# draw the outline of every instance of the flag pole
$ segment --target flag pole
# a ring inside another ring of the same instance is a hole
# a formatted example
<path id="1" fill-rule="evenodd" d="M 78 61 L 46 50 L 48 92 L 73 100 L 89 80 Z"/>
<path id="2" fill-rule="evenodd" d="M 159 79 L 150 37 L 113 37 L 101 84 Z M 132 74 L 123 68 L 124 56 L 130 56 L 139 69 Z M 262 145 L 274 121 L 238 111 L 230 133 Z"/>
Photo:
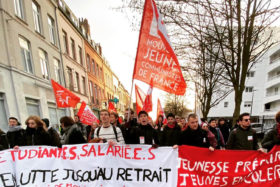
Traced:
<path id="1" fill-rule="evenodd" d="M 128 123 L 130 118 L 131 112 L 131 106 L 132 98 L 132 94 L 133 88 L 134 80 L 132 77 L 132 82 L 130 95 L 129 104 L 128 109 L 129 107 L 128 117 L 127 121 Z"/>

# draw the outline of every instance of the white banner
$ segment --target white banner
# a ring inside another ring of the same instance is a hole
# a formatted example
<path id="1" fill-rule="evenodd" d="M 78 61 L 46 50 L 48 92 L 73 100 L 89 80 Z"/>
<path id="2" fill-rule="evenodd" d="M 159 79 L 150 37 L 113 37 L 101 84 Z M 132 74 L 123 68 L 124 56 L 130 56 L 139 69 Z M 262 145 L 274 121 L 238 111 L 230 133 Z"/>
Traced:
<path id="1" fill-rule="evenodd" d="M 167 187 L 173 187 L 177 185 L 177 166 L 178 150 L 175 150 L 170 147 L 162 147 L 155 149 L 151 149 L 151 146 L 145 145 L 123 145 L 109 146 L 106 144 L 82 144 L 78 145 L 65 146 L 62 148 L 48 147 L 44 146 L 36 147 L 22 147 L 18 150 L 8 150 L 0 152 L 0 186 L 9 187 L 15 186 L 42 187 L 98 187 L 112 186 L 117 187 L 134 187 L 141 186 L 158 187 L 162 186 Z"/>

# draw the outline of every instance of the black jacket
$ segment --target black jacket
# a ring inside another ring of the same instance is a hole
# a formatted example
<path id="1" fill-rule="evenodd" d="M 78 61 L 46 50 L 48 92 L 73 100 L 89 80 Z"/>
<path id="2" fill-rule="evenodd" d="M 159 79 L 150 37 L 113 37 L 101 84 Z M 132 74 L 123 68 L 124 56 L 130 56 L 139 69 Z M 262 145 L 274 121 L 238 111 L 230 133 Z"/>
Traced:
<path id="1" fill-rule="evenodd" d="M 9 147 L 6 134 L 1 130 L 0 131 L 0 151 L 4 150 L 9 148 Z"/>
<path id="2" fill-rule="evenodd" d="M 180 126 L 177 125 L 177 123 L 174 128 L 167 127 L 169 126 L 167 125 L 165 126 L 161 136 L 161 141 L 160 145 L 163 146 L 169 146 L 178 145 L 180 140 L 181 130 Z"/>
<path id="3" fill-rule="evenodd" d="M 146 126 L 142 125 L 136 126 L 132 128 L 131 129 L 131 144 L 140 144 L 140 137 L 143 136 L 144 138 L 144 144 L 148 144 L 150 145 L 155 144 L 159 145 L 159 141 L 157 131 L 149 124 L 145 125 Z"/>
<path id="4" fill-rule="evenodd" d="M 229 136 L 226 147 L 227 149 L 242 150 L 255 150 L 259 149 L 256 131 L 249 126 L 247 129 L 243 129 L 243 128 L 239 126 L 233 130 L 232 131 Z"/>
<path id="5" fill-rule="evenodd" d="M 87 143 L 86 139 L 84 137 L 83 133 L 82 133 L 80 128 L 75 124 L 73 125 L 66 130 L 64 132 L 62 143 L 63 145 L 72 144 L 78 144 Z"/>
<path id="6" fill-rule="evenodd" d="M 277 132 L 276 128 L 271 130 L 264 136 L 264 138 L 261 143 L 262 147 L 265 148 L 269 151 L 275 146 L 273 145 L 280 145 L 280 138 L 277 137 Z"/>
<path id="7" fill-rule="evenodd" d="M 226 123 L 222 125 L 220 125 L 218 126 L 223 136 L 225 144 L 227 142 L 229 137 L 230 129 L 229 125 Z"/>
<path id="8" fill-rule="evenodd" d="M 27 127 L 26 132 L 26 145 L 30 145 L 28 146 L 35 145 L 51 145 L 51 139 L 49 133 L 44 130 L 43 127 L 39 127 L 36 129 L 31 128 Z"/>
<path id="9" fill-rule="evenodd" d="M 58 133 L 55 129 L 51 127 L 51 128 L 48 129 L 48 133 L 49 133 L 51 140 L 51 146 L 54 146 L 61 147 L 60 137 Z"/>
<path id="10" fill-rule="evenodd" d="M 125 122 L 125 124 L 121 126 L 121 132 L 122 130 L 124 140 L 126 144 L 135 144 L 135 137 L 133 137 L 135 132 L 134 132 L 136 127 L 137 129 L 138 125 L 136 121 L 136 119 L 132 119 L 134 120 L 130 120 L 129 122 Z"/>
<path id="11" fill-rule="evenodd" d="M 184 131 L 181 133 L 180 144 L 181 145 L 187 145 L 199 147 L 208 147 L 210 146 L 209 142 L 207 138 L 207 132 L 200 128 L 202 127 L 198 126 L 199 127 L 195 130 L 193 130 L 189 127 Z"/>
<path id="12" fill-rule="evenodd" d="M 16 146 L 22 146 L 26 145 L 26 131 L 24 129 L 20 129 L 16 131 L 9 131 L 7 132 L 7 136 L 9 144 L 9 147 L 12 148 Z"/>

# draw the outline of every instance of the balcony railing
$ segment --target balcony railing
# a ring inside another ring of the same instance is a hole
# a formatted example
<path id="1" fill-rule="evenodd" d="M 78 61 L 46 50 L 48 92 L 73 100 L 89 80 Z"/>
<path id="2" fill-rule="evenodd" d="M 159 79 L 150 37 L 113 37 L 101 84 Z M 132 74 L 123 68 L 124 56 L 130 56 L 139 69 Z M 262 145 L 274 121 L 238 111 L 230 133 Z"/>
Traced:
<path id="1" fill-rule="evenodd" d="M 266 92 L 266 97 L 274 96 L 279 95 L 280 95 L 278 92 L 268 92 L 267 94 Z"/>
<path id="2" fill-rule="evenodd" d="M 270 64 L 272 64 L 280 60 L 280 57 L 279 57 L 275 59 L 270 61 Z"/>
<path id="3" fill-rule="evenodd" d="M 280 77 L 280 74 L 276 75 L 268 77 L 268 81 L 270 81 L 276 79 Z"/>

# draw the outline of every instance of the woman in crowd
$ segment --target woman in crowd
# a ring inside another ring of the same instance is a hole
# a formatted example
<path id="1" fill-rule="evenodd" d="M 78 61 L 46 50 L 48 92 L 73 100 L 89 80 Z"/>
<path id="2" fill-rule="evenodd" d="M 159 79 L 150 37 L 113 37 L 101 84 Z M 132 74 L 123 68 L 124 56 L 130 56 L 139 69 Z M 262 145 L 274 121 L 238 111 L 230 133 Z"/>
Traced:
<path id="1" fill-rule="evenodd" d="M 37 116 L 29 116 L 25 122 L 25 123 L 27 127 L 26 132 L 26 145 L 51 145 L 51 140 L 50 136 L 47 131 L 47 128 L 44 122 Z"/>
<path id="2" fill-rule="evenodd" d="M 96 128 L 98 128 L 98 123 L 94 122 L 93 122 L 91 126 L 91 128 L 88 138 L 88 142 L 91 142 L 92 139 L 94 139 L 94 133 Z"/>
<path id="3" fill-rule="evenodd" d="M 215 136 L 217 143 L 217 147 L 216 145 L 215 149 L 224 149 L 225 145 L 224 139 L 222 134 L 219 128 L 217 128 L 217 123 L 215 119 L 211 119 L 209 122 L 209 129 Z"/>

